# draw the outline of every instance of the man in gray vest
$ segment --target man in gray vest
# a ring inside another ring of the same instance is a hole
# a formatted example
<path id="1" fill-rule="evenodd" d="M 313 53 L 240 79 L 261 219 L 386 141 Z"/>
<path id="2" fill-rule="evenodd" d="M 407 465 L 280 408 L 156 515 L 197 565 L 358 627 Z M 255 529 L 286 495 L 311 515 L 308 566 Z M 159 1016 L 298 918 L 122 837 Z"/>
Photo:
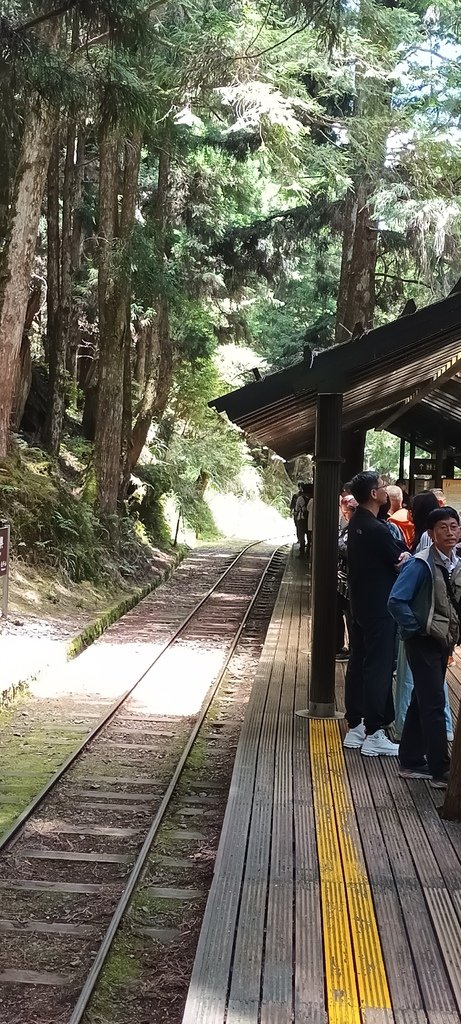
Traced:
<path id="1" fill-rule="evenodd" d="M 458 513 L 448 506 L 436 509 L 428 516 L 428 530 L 432 545 L 420 552 L 406 564 L 391 591 L 388 608 L 399 625 L 413 677 L 414 689 L 406 716 L 399 751 L 402 777 L 428 778 L 432 786 L 439 789 L 446 788 L 450 766 L 444 712 L 444 683 L 448 658 L 460 638 L 461 594 L 461 561 L 455 553 L 460 534 Z"/>

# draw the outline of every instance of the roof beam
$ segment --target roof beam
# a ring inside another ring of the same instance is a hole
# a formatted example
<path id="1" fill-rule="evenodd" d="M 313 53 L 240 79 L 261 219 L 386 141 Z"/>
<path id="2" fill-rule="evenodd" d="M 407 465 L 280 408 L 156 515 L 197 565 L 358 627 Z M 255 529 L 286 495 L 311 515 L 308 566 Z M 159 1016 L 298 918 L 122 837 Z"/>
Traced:
<path id="1" fill-rule="evenodd" d="M 438 388 L 440 384 L 454 376 L 461 368 L 461 353 L 459 353 L 454 357 L 437 372 L 431 380 L 422 387 L 417 389 L 409 398 L 404 401 L 402 405 L 383 421 L 378 429 L 386 429 L 411 408 Z"/>

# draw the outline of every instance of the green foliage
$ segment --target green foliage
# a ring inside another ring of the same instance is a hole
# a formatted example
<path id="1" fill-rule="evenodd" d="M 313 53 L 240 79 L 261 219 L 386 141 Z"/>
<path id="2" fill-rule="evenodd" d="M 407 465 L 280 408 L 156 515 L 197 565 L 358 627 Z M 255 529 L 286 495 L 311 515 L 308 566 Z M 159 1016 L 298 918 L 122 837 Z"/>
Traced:
<path id="1" fill-rule="evenodd" d="M 33 564 L 45 564 L 61 569 L 73 580 L 99 580 L 104 571 L 104 552 L 103 537 L 98 523 L 90 506 L 76 499 L 57 474 L 53 466 L 44 453 L 37 449 L 31 449 L 17 461 L 10 460 L 0 465 L 0 516 L 11 523 L 12 550 Z"/>
<path id="2" fill-rule="evenodd" d="M 136 472 L 141 484 L 127 500 L 127 506 L 130 516 L 141 523 L 145 529 L 148 537 L 155 539 L 155 543 L 163 547 L 168 547 L 171 541 L 170 532 L 165 520 L 162 505 L 162 497 L 171 490 L 171 481 L 166 467 L 155 463 L 149 463 L 138 467 Z"/>
<path id="3" fill-rule="evenodd" d="M 91 581 L 110 584 L 120 577 L 142 579 L 148 570 L 151 552 L 150 543 L 162 543 L 167 548 L 170 537 L 158 504 L 156 517 L 151 511 L 145 532 L 137 530 L 138 515 L 120 517 L 117 526 L 122 557 L 114 549 L 107 530 L 102 527 L 93 510 L 93 503 L 75 494 L 60 475 L 56 466 L 41 449 L 27 448 L 18 455 L 0 463 L 0 517 L 10 522 L 12 551 L 16 556 L 34 565 L 51 567 L 74 581 Z M 68 439 L 68 448 L 73 447 Z"/>
<path id="4" fill-rule="evenodd" d="M 385 431 L 368 431 L 366 436 L 365 457 L 365 464 L 393 482 L 398 478 L 399 472 L 399 464 L 400 442 L 399 438 Z"/>

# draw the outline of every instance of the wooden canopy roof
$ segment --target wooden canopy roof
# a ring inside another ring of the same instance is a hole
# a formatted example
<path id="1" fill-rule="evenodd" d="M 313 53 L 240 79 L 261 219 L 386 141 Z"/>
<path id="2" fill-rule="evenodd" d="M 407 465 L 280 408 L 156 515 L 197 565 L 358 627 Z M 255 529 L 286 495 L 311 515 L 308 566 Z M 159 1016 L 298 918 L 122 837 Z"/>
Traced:
<path id="1" fill-rule="evenodd" d="M 354 340 L 331 348 L 316 355 L 313 360 L 305 360 L 212 401 L 210 405 L 223 412 L 253 438 L 287 459 L 314 451 L 316 399 L 318 393 L 343 392 L 343 428 L 385 428 L 405 438 L 414 433 L 417 445 L 430 450 L 435 448 L 442 430 L 446 446 L 461 452 L 461 293 L 457 292 L 447 298 L 371 331 Z"/>

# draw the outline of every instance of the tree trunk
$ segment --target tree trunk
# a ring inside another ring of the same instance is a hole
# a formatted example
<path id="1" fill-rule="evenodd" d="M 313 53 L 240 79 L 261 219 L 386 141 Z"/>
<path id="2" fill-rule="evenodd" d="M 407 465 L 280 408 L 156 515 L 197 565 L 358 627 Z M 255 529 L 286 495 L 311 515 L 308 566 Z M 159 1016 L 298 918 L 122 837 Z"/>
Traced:
<path id="1" fill-rule="evenodd" d="M 73 202 L 72 251 L 71 257 L 72 265 L 72 272 L 75 273 L 80 269 L 81 261 L 81 252 L 83 228 L 81 208 L 85 175 L 85 159 L 86 137 L 85 133 L 83 129 L 79 129 L 77 137 L 75 169 L 74 174 Z"/>
<path id="2" fill-rule="evenodd" d="M 453 821 L 461 821 L 461 730 L 460 719 L 459 716 L 452 749 L 451 762 L 451 767 L 448 785 L 443 806 L 440 813 L 442 818 Z"/>
<path id="3" fill-rule="evenodd" d="M 361 324 L 364 330 L 372 328 L 375 303 L 375 277 L 378 231 L 369 203 L 371 185 L 365 178 L 356 183 L 354 190 L 349 190 L 346 197 L 341 270 L 337 307 L 336 342 L 350 340 L 356 325 Z"/>
<path id="4" fill-rule="evenodd" d="M 2 115 L 0 115 L 0 248 L 6 236 L 8 223 L 8 216 L 10 196 L 10 133 Z"/>
<path id="5" fill-rule="evenodd" d="M 148 334 L 151 330 L 150 324 L 144 321 L 137 324 L 138 328 L 136 343 L 136 352 L 134 372 L 134 379 L 138 387 L 138 392 L 140 396 L 145 385 L 146 375 L 147 345 Z"/>
<path id="6" fill-rule="evenodd" d="M 79 272 L 81 264 L 83 232 L 83 223 L 81 209 L 85 171 L 85 157 L 86 137 L 83 130 L 79 129 L 77 136 L 76 153 L 73 181 L 72 210 L 71 271 L 72 282 Z M 77 384 L 78 376 L 78 360 L 80 340 L 78 303 L 74 301 L 71 305 L 71 310 L 67 349 L 67 370 L 72 380 Z"/>
<path id="7" fill-rule="evenodd" d="M 13 403 L 17 367 L 29 295 L 29 289 L 41 207 L 57 114 L 52 107 L 35 97 L 29 103 L 26 113 L 18 166 L 14 185 L 9 224 L 9 234 L 3 255 L 0 273 L 0 364 L 2 368 L 0 379 L 0 459 L 7 455 L 9 426 Z"/>
<path id="8" fill-rule="evenodd" d="M 94 385 L 89 387 L 85 391 L 85 397 L 82 418 L 82 433 L 84 438 L 92 442 L 95 440 L 98 403 L 98 387 Z"/>
<path id="9" fill-rule="evenodd" d="M 118 186 L 119 182 L 118 141 L 107 131 L 102 137 L 100 156 L 100 200 L 99 319 L 100 337 L 98 409 L 95 442 L 95 467 L 97 486 L 97 505 L 102 516 L 113 515 L 116 511 L 120 484 L 125 351 L 126 312 L 130 299 L 130 276 L 119 251 L 116 266 L 112 255 L 118 221 Z M 125 144 L 125 169 L 122 206 L 120 213 L 119 236 L 122 245 L 128 242 L 134 222 L 141 146 L 141 137 L 139 133 Z"/>
<path id="10" fill-rule="evenodd" d="M 161 417 L 166 408 L 174 371 L 174 358 L 169 325 L 169 310 L 167 297 L 163 296 L 157 300 L 157 321 L 148 329 L 144 359 L 144 387 L 133 430 L 130 457 L 130 470 L 134 470 L 146 441 L 152 421 Z M 165 234 L 167 219 L 167 208 L 170 168 L 170 153 L 166 147 L 159 152 L 159 160 L 156 216 L 159 236 L 165 254 Z"/>
<path id="11" fill-rule="evenodd" d="M 209 475 L 205 470 L 201 469 L 196 481 L 195 485 L 198 496 L 203 499 L 209 480 Z"/>
<path id="12" fill-rule="evenodd" d="M 63 184 L 62 210 L 61 251 L 60 271 L 61 275 L 59 329 L 55 386 L 52 401 L 51 452 L 58 456 L 61 440 L 64 415 L 67 377 L 67 353 L 71 315 L 72 289 L 72 213 L 75 137 L 76 128 L 73 124 L 68 127 Z"/>
<path id="13" fill-rule="evenodd" d="M 12 423 L 15 430 L 20 428 L 25 408 L 29 395 L 32 382 L 32 359 L 29 332 L 35 317 L 40 309 L 42 293 L 42 284 L 41 279 L 35 277 L 29 296 L 23 335 L 21 343 L 12 413 Z"/>
<path id="14" fill-rule="evenodd" d="M 132 426 L 132 380 L 131 357 L 131 308 L 128 302 L 126 313 L 124 348 L 123 400 L 122 429 L 121 463 L 122 467 L 122 474 L 119 497 L 123 499 L 126 494 L 130 477 L 130 457 Z"/>
<path id="15" fill-rule="evenodd" d="M 54 138 L 48 174 L 47 199 L 47 319 L 46 352 L 49 370 L 48 385 L 49 389 L 47 418 L 44 429 L 44 441 L 51 452 L 56 451 L 54 433 L 54 398 L 56 391 L 59 368 L 60 320 L 61 298 L 60 263 L 60 213 L 59 209 L 60 181 L 60 134 L 58 130 Z"/>
<path id="16" fill-rule="evenodd" d="M 169 315 L 167 299 L 161 298 L 158 307 L 158 320 L 150 329 L 148 340 L 146 362 L 146 375 L 145 384 L 135 423 L 133 428 L 130 455 L 130 472 L 135 468 L 148 437 L 150 426 L 154 420 L 158 421 L 165 411 L 172 382 L 174 370 L 174 356 L 169 327 Z"/>

